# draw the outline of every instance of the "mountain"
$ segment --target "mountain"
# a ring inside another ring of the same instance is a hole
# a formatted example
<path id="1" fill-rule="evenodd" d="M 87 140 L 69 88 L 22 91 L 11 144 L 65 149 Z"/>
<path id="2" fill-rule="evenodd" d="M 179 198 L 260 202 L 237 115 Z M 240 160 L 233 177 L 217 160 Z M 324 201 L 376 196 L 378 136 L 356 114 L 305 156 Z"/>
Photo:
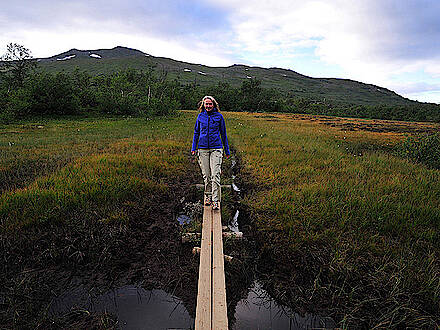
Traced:
<path id="1" fill-rule="evenodd" d="M 297 97 L 302 97 L 320 102 L 330 102 L 342 104 L 351 104 L 374 105 L 380 104 L 389 105 L 407 105 L 418 103 L 405 98 L 390 90 L 375 85 L 363 83 L 347 79 L 327 78 L 314 78 L 303 75 L 294 71 L 280 68 L 264 68 L 237 64 L 227 67 L 213 67 L 174 60 L 169 58 L 152 56 L 138 50 L 119 46 L 111 49 L 81 50 L 73 49 L 51 57 L 38 59 L 40 66 L 45 70 L 53 72 L 62 71 L 71 72 L 77 67 L 81 70 L 85 70 L 94 75 L 113 72 L 129 68 L 145 70 L 152 66 L 159 72 L 167 72 L 167 79 L 176 79 L 182 83 L 194 83 L 205 86 L 222 82 L 227 82 L 234 86 L 239 86 L 247 79 L 256 78 L 262 81 L 262 87 L 273 88 Z"/>
<path id="2" fill-rule="evenodd" d="M 138 56 L 143 56 L 148 55 L 138 50 L 132 49 L 125 47 L 119 46 L 112 49 L 83 50 L 72 49 L 68 51 L 45 59 L 41 59 L 41 62 L 45 62 L 62 61 L 74 58 L 83 58 L 81 59 L 90 58 L 114 59 L 118 58 Z"/>

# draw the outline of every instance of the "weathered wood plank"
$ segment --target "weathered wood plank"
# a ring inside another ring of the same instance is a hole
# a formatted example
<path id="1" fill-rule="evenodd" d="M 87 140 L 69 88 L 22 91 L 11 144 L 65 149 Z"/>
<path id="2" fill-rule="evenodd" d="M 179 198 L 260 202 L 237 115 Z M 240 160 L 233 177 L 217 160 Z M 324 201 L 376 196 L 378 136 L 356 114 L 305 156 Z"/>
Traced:
<path id="1" fill-rule="evenodd" d="M 227 309 L 226 298 L 224 263 L 222 232 L 222 228 L 220 211 L 213 211 L 213 246 L 212 277 L 213 275 L 212 284 L 212 329 L 220 330 L 224 330 L 228 329 Z"/>
<path id="2" fill-rule="evenodd" d="M 221 185 L 221 189 L 232 189 L 232 185 L 230 184 L 226 184 L 228 185 Z M 195 186 L 198 190 L 199 189 L 203 190 L 204 188 L 204 184 L 195 184 Z"/>
<path id="3" fill-rule="evenodd" d="M 212 211 L 211 207 L 205 207 L 204 208 L 202 231 L 201 249 L 198 286 L 198 291 L 196 312 L 195 329 L 198 330 L 208 330 L 212 329 L 212 289 L 211 291 L 212 283 Z"/>

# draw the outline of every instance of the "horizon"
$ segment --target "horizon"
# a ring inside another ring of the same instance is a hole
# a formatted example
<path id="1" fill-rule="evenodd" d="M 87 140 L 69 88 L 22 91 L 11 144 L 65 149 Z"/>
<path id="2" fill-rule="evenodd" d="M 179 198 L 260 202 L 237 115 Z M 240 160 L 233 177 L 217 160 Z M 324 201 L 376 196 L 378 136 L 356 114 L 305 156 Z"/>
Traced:
<path id="1" fill-rule="evenodd" d="M 156 57 L 165 57 L 180 61 L 218 67 L 236 64 L 269 68 L 275 67 L 294 71 L 308 77 L 346 79 L 387 88 L 409 99 L 440 104 L 440 23 L 437 18 L 440 14 L 440 4 L 434 0 L 410 1 L 403 3 L 396 0 L 381 1 L 375 0 L 361 2 L 354 4 L 347 0 L 325 1 L 243 1 L 236 3 L 231 0 L 197 0 L 185 2 L 173 0 L 164 5 L 161 1 L 153 0 L 146 4 L 139 0 L 124 2 L 119 0 L 88 2 L 81 0 L 74 2 L 60 1 L 55 10 L 49 0 L 23 0 L 5 4 L 0 17 L 0 54 L 4 54 L 8 43 L 15 42 L 29 48 L 35 58 L 47 58 L 74 48 L 81 50 L 112 49 L 116 45 L 139 50 Z"/>

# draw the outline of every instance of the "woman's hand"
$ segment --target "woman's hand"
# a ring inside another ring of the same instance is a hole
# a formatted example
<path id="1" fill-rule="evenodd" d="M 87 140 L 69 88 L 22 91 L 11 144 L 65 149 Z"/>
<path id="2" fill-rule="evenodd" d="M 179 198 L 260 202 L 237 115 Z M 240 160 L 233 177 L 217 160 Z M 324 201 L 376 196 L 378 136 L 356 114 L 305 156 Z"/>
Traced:
<path id="1" fill-rule="evenodd" d="M 195 155 L 195 151 L 191 151 L 191 154 L 194 155 Z"/>

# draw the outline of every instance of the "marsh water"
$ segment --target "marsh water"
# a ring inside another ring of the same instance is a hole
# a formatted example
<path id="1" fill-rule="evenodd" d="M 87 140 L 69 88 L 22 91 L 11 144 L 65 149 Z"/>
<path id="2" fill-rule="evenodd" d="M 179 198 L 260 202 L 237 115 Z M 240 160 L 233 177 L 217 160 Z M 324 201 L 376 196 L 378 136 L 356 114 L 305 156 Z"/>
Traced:
<path id="1" fill-rule="evenodd" d="M 162 290 L 148 290 L 136 285 L 127 285 L 99 294 L 95 294 L 80 286 L 63 294 L 52 302 L 50 313 L 54 315 L 65 314 L 73 309 L 82 309 L 91 312 L 107 312 L 115 315 L 119 322 L 119 327 L 123 329 L 194 329 L 194 320 L 190 315 L 180 299 Z M 332 320 L 308 314 L 302 316 L 292 312 L 287 308 L 276 303 L 256 280 L 252 285 L 246 298 L 239 301 L 235 310 L 235 320 L 230 329 L 281 329 L 295 329 L 332 328 L 336 325 Z"/>

